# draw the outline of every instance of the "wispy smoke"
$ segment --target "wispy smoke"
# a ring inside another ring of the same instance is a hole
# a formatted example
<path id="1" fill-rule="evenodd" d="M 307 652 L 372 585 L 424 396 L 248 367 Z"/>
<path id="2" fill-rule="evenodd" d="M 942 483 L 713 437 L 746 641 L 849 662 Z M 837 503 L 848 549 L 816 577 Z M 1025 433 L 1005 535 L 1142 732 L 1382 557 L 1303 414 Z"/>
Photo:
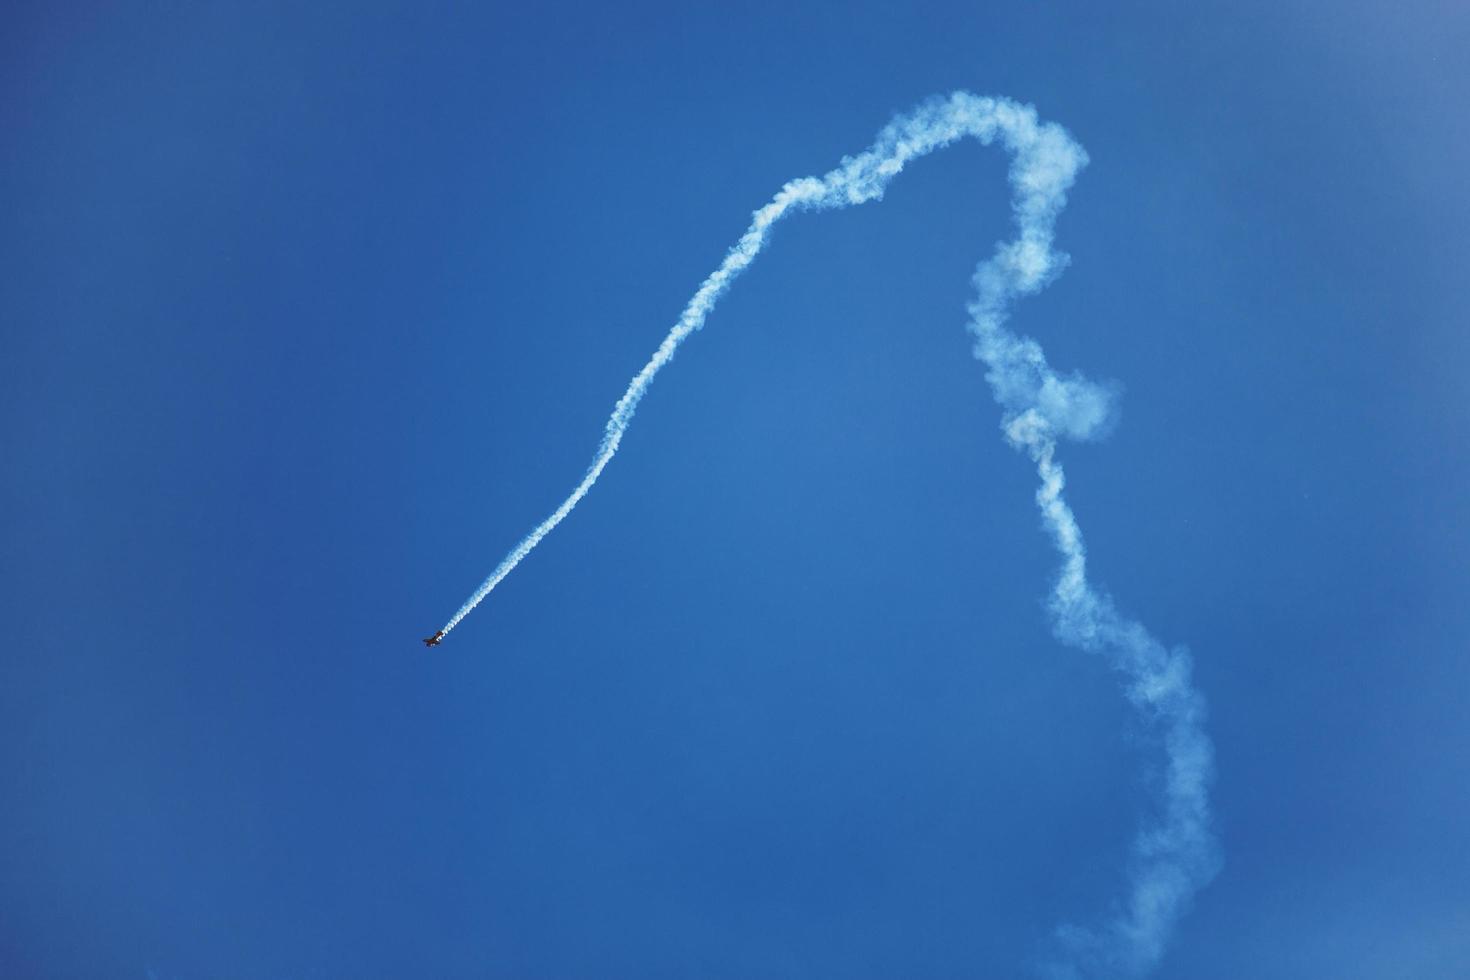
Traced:
<path id="1" fill-rule="evenodd" d="M 960 92 L 927 102 L 883 129 L 872 146 L 822 177 L 793 180 L 755 214 L 748 229 L 714 273 L 705 280 L 650 360 L 629 384 L 608 421 L 600 445 L 582 481 L 545 521 L 524 537 L 444 627 L 448 633 L 493 590 L 586 495 L 614 455 L 644 393 L 682 342 L 703 324 L 721 295 L 764 248 L 770 228 L 790 211 L 837 209 L 881 198 L 888 183 L 912 160 L 969 136 L 987 145 L 998 139 L 1011 155 L 1010 179 L 1017 235 L 976 268 L 968 328 L 996 399 L 1002 407 L 1006 440 L 1033 459 L 1041 482 L 1036 503 L 1063 562 L 1049 602 L 1055 634 L 1066 644 L 1101 654 L 1122 677 L 1126 693 L 1162 746 L 1165 762 L 1155 810 L 1134 842 L 1128 891 L 1107 923 L 1088 929 L 1069 926 L 1059 930 L 1058 951 L 1042 969 L 1053 978 L 1143 975 L 1158 963 L 1172 927 L 1199 888 L 1215 875 L 1219 860 L 1209 812 L 1208 787 L 1213 772 L 1212 747 L 1203 730 L 1204 703 L 1192 686 L 1189 653 L 1164 647 L 1139 624 L 1124 617 L 1087 579 L 1084 536 L 1062 494 L 1065 478 L 1055 455 L 1059 439 L 1087 440 L 1102 437 L 1116 421 L 1116 387 L 1053 371 L 1038 343 L 1007 330 L 1008 313 L 1016 298 L 1039 291 L 1065 268 L 1067 257 L 1052 248 L 1054 222 L 1087 155 L 1060 126 L 1039 122 L 1033 108 L 1007 100 Z"/>

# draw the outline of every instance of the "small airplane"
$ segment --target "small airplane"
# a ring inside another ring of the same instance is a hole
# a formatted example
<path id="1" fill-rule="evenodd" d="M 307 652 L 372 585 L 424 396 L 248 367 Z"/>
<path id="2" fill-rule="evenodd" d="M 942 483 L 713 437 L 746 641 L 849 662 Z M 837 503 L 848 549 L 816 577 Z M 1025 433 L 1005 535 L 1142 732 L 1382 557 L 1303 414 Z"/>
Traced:
<path id="1" fill-rule="evenodd" d="M 430 637 L 423 639 L 423 643 L 428 647 L 432 647 L 438 645 L 445 635 L 445 630 L 440 630 Z"/>

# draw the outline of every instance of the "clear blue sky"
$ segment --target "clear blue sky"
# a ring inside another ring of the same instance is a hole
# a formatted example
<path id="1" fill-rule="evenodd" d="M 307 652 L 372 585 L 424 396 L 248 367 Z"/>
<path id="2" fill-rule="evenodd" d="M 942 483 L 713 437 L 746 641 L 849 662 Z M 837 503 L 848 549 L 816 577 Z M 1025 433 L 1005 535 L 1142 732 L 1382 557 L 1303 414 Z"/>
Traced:
<path id="1" fill-rule="evenodd" d="M 1117 898 L 1154 757 L 1103 663 L 1053 640 L 1043 606 L 1056 560 L 1037 522 L 1032 467 L 1009 448 L 963 327 L 973 265 L 1010 233 L 1004 155 L 969 144 L 919 162 L 874 206 L 791 219 L 647 397 L 621 453 L 586 503 L 440 648 L 419 645 L 581 474 L 613 401 L 757 207 L 789 178 L 825 171 L 924 95 L 961 88 L 1032 102 L 1091 154 L 1057 231 L 1072 268 L 1015 314 L 1060 369 L 1123 383 L 1122 423 L 1106 443 L 1064 447 L 1071 502 L 1088 535 L 1094 578 L 1165 642 L 1191 647 L 1217 750 L 1215 805 L 1225 865 L 1176 932 L 1162 978 L 1454 978 L 1470 964 L 1470 482 L 1465 269 L 1470 268 L 1470 12 L 1460 2 L 1320 3 L 539 5 L 339 4 L 11 4 L 0 18 L 0 801 L 0 974 L 9 977 L 790 977 L 1021 977 L 1058 923 L 1099 921 Z"/>

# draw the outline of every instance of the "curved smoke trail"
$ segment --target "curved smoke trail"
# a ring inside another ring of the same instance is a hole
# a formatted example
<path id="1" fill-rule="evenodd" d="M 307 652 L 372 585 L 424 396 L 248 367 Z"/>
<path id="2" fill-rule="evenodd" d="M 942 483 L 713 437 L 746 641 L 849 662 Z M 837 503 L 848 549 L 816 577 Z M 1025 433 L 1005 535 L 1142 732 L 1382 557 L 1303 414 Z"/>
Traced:
<path id="1" fill-rule="evenodd" d="M 1215 875 L 1219 860 L 1208 806 L 1208 786 L 1213 770 L 1211 743 L 1203 731 L 1204 703 L 1191 684 L 1191 659 L 1183 648 L 1167 649 L 1141 625 L 1125 617 L 1087 581 L 1085 548 L 1080 528 L 1062 494 L 1065 476 L 1055 454 L 1060 438 L 1086 440 L 1104 435 L 1115 417 L 1115 390 L 1077 375 L 1057 375 L 1036 342 L 1006 329 L 1009 310 L 1016 298 L 1039 291 L 1065 268 L 1067 256 L 1052 249 L 1053 226 L 1077 173 L 1088 162 L 1085 152 L 1059 125 L 1039 122 L 1033 108 L 1007 100 L 959 92 L 924 104 L 888 125 L 866 151 L 845 159 L 827 175 L 791 181 L 753 216 L 750 226 L 717 269 L 702 284 L 647 364 L 631 381 L 606 424 L 603 438 L 583 479 L 553 513 L 521 541 L 444 626 L 446 634 L 477 606 L 586 495 L 614 455 L 644 393 L 686 338 L 701 327 L 721 295 L 764 248 L 770 227 L 793 209 L 828 210 L 880 199 L 887 185 L 908 162 L 968 136 L 988 145 L 998 138 L 1011 155 L 1010 179 L 1018 235 L 976 268 L 968 328 L 996 399 L 1004 409 L 1003 430 L 1010 444 L 1031 456 L 1041 481 L 1035 500 L 1063 563 L 1049 601 L 1054 632 L 1064 643 L 1101 654 L 1122 675 L 1126 695 L 1161 742 L 1165 758 L 1156 810 L 1133 844 L 1128 893 L 1107 923 L 1096 928 L 1061 928 L 1059 956 L 1042 970 L 1053 978 L 1144 974 L 1156 966 L 1173 925 L 1199 889 Z"/>

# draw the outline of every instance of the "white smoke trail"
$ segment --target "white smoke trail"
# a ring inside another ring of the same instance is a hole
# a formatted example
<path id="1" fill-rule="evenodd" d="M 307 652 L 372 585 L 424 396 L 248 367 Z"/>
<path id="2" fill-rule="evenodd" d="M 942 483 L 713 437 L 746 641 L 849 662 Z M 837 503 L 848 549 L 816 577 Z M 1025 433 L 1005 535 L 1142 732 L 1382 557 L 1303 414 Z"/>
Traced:
<path id="1" fill-rule="evenodd" d="M 1030 454 L 1041 481 L 1036 500 L 1063 563 L 1049 602 L 1055 634 L 1065 643 L 1102 654 L 1123 677 L 1127 696 L 1160 739 L 1166 757 L 1157 810 L 1134 843 L 1129 892 L 1109 922 L 1090 931 L 1069 926 L 1060 931 L 1063 953 L 1043 971 L 1056 978 L 1143 975 L 1157 964 L 1174 923 L 1219 866 L 1208 806 L 1208 786 L 1213 772 L 1212 747 L 1203 730 L 1203 702 L 1190 683 L 1191 660 L 1184 649 L 1168 650 L 1088 584 L 1082 532 L 1062 495 L 1065 474 L 1054 456 L 1059 438 L 1090 439 L 1104 435 L 1116 417 L 1114 387 L 1054 373 L 1036 341 L 1010 333 L 1005 324 L 1014 299 L 1040 290 L 1065 268 L 1067 256 L 1052 249 L 1053 226 L 1087 154 L 1059 125 L 1040 123 L 1033 108 L 1007 100 L 959 92 L 924 104 L 885 127 L 868 150 L 844 160 L 824 177 L 793 180 L 753 216 L 750 226 L 719 267 L 703 283 L 650 360 L 631 381 L 606 424 L 603 439 L 583 479 L 557 509 L 516 546 L 443 628 L 446 634 L 483 600 L 583 498 L 612 459 L 644 393 L 684 340 L 702 325 L 721 295 L 764 248 L 770 227 L 793 209 L 832 210 L 881 198 L 887 185 L 910 161 L 968 136 L 988 145 L 998 137 L 1012 156 L 1010 175 L 1018 236 L 977 267 L 969 328 L 996 398 L 1004 409 L 1003 430 L 1013 446 Z"/>

